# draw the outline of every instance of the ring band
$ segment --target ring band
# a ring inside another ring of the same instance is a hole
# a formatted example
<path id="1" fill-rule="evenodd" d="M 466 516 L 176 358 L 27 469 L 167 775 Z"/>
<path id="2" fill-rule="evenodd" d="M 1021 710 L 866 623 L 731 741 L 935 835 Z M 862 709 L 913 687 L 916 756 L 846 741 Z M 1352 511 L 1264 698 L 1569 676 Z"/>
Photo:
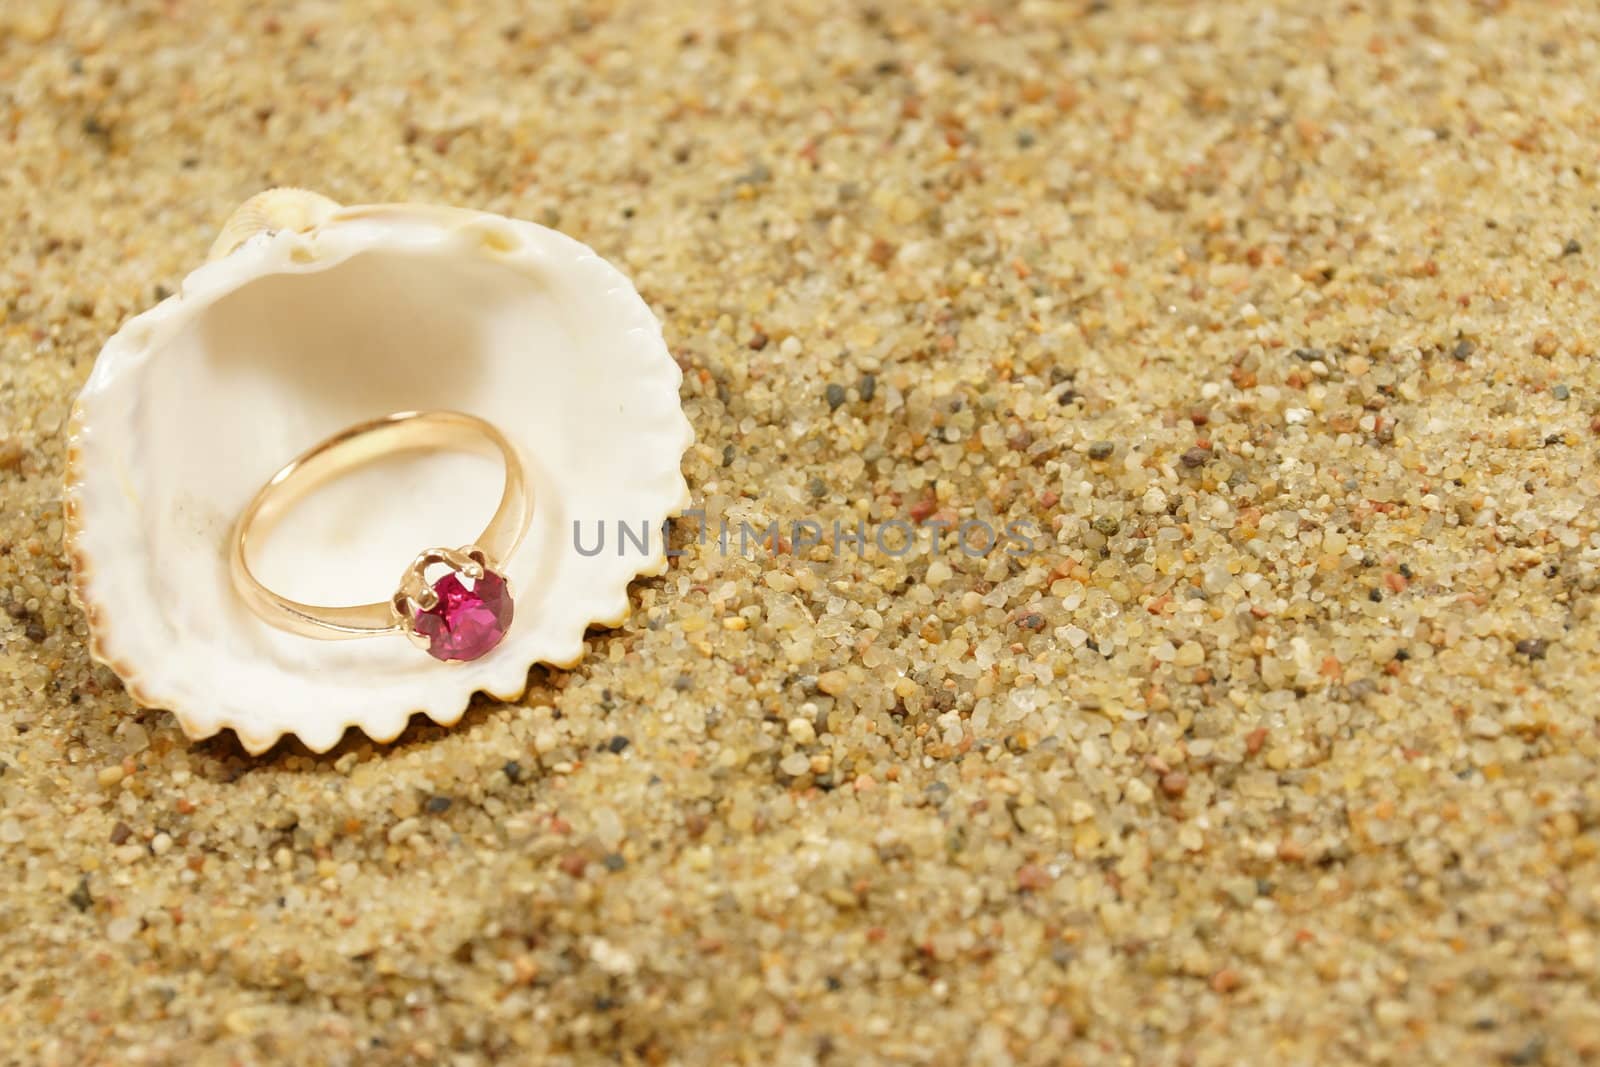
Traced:
<path id="1" fill-rule="evenodd" d="M 516 447 L 492 425 L 474 416 L 452 411 L 408 411 L 354 425 L 315 445 L 276 472 L 242 511 L 230 537 L 230 566 L 234 587 L 255 614 L 277 628 L 306 637 L 340 640 L 400 633 L 438 659 L 454 661 L 477 659 L 502 640 L 512 617 L 512 595 L 501 568 L 527 533 L 533 505 Z M 458 548 L 427 548 L 408 566 L 390 600 L 351 606 L 329 606 L 301 603 L 274 592 L 254 577 L 248 561 L 251 540 L 299 499 L 327 481 L 379 459 L 406 452 L 443 449 L 472 452 L 504 461 L 504 488 L 494 515 L 474 543 Z M 450 572 L 430 583 L 425 572 L 441 564 Z"/>

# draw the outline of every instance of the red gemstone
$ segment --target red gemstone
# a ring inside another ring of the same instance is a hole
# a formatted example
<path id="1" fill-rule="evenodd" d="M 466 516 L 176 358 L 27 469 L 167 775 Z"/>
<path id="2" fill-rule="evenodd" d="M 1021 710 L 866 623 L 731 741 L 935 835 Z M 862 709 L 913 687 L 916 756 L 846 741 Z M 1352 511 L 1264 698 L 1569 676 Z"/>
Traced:
<path id="1" fill-rule="evenodd" d="M 455 571 L 442 576 L 432 587 L 439 600 L 433 609 L 416 613 L 413 628 L 429 640 L 428 653 L 441 660 L 465 661 L 477 659 L 493 649 L 505 636 L 513 615 L 513 602 L 502 576 L 487 570 L 470 591 Z"/>

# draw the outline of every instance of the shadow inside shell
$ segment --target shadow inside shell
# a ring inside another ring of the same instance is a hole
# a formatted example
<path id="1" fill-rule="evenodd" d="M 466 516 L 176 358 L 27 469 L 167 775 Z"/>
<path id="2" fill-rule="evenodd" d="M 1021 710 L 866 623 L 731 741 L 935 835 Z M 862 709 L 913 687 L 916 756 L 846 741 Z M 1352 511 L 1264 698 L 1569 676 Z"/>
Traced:
<path id="1" fill-rule="evenodd" d="M 265 275 L 221 299 L 198 321 L 199 352 L 209 364 L 211 385 L 233 384 L 236 399 L 285 404 L 318 433 L 331 432 L 358 418 L 404 410 L 462 406 L 481 391 L 492 368 L 487 314 L 506 280 L 481 277 L 494 266 L 463 263 L 442 270 L 439 257 L 388 250 L 358 255 L 322 271 Z M 261 423 L 247 406 L 233 408 L 241 432 Z"/>

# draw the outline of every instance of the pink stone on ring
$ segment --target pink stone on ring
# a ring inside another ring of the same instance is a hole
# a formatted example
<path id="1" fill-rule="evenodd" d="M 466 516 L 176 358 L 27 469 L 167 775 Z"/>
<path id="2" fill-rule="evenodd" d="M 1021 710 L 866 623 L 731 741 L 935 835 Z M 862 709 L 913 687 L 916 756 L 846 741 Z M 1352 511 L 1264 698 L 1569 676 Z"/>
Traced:
<path id="1" fill-rule="evenodd" d="M 416 645 L 438 660 L 452 662 L 471 661 L 486 655 L 504 639 L 513 617 L 513 597 L 510 585 L 496 563 L 479 545 L 467 545 L 458 549 L 434 548 L 422 552 L 407 570 L 389 606 L 396 626 Z M 442 564 L 449 571 L 429 582 L 427 571 Z"/>
<path id="2" fill-rule="evenodd" d="M 449 661 L 470 661 L 485 655 L 504 638 L 513 617 L 513 602 L 504 579 L 501 575 L 486 569 L 470 591 L 456 571 L 449 571 L 431 585 L 438 602 L 430 609 L 424 610 L 419 607 L 413 617 L 412 626 L 415 632 L 427 639 L 427 651 L 437 659 Z"/>

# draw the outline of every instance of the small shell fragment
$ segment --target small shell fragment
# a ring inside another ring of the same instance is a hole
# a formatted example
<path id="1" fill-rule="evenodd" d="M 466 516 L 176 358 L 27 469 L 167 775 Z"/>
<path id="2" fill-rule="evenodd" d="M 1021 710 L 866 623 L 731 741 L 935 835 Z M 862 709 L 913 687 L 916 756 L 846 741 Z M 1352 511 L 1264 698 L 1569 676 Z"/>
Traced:
<path id="1" fill-rule="evenodd" d="M 304 232 L 323 222 L 341 207 L 334 200 L 308 190 L 286 187 L 267 190 L 250 198 L 238 207 L 224 224 L 210 249 L 207 260 L 215 260 L 228 255 L 250 238 L 262 233 L 270 234 L 282 230 Z"/>

